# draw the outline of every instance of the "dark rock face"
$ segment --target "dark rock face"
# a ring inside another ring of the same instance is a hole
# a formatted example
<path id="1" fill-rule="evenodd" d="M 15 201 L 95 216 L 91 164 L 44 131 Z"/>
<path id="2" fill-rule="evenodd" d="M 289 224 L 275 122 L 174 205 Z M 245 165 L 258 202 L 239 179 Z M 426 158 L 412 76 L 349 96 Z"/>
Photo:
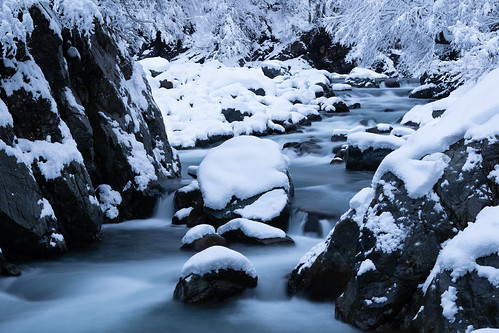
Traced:
<path id="1" fill-rule="evenodd" d="M 181 249 L 186 249 L 190 250 L 199 251 L 198 252 L 206 249 L 212 246 L 227 246 L 227 242 L 225 238 L 217 234 L 209 234 L 200 238 L 189 244 L 184 244 Z"/>
<path id="2" fill-rule="evenodd" d="M 174 292 L 174 298 L 182 301 L 186 303 L 209 303 L 218 302 L 237 295 L 241 293 L 247 288 L 254 288 L 257 284 L 257 277 L 252 277 L 241 271 L 237 271 L 230 269 L 222 269 L 217 272 L 211 272 L 202 276 L 195 274 L 191 274 L 184 278 L 180 278 Z"/>
<path id="3" fill-rule="evenodd" d="M 14 265 L 8 262 L 1 252 L 0 255 L 0 276 L 20 276 L 21 274 L 21 270 L 17 267 Z"/>
<path id="4" fill-rule="evenodd" d="M 476 327 L 498 327 L 499 323 L 499 300 L 497 297 L 497 287 L 494 287 L 486 278 L 478 276 L 476 271 L 467 274 L 459 279 L 454 283 L 449 271 L 445 271 L 437 275 L 430 285 L 426 294 L 422 302 L 424 307 L 416 319 L 416 325 L 429 332 L 456 332 L 467 328 L 468 324 Z M 451 288 L 455 288 L 456 294 L 455 306 L 457 311 L 451 320 L 442 320 L 443 313 L 441 305 L 443 293 L 447 292 Z M 481 265 L 488 266 L 499 269 L 499 257 L 496 255 L 481 258 Z"/>
<path id="5" fill-rule="evenodd" d="M 104 220 L 120 221 L 125 219 L 145 217 L 150 214 L 160 193 L 160 182 L 179 175 L 179 164 L 168 143 L 160 111 L 153 101 L 146 81 L 128 56 L 121 53 L 115 41 L 107 29 L 96 22 L 94 33 L 87 37 L 83 32 L 64 28 L 60 34 L 53 31 L 53 26 L 59 26 L 57 14 L 48 6 L 35 5 L 28 10 L 35 28 L 24 44 L 19 41 L 17 55 L 3 58 L 0 65 L 0 98 L 13 122 L 0 128 L 0 182 L 4 185 L 0 190 L 0 247 L 8 257 L 39 257 L 64 252 L 67 246 L 77 246 L 94 240 Z M 101 184 L 108 184 L 122 196 L 118 216 L 111 217 L 102 213 L 101 206 L 106 203 L 96 199 L 95 188 Z"/>
<path id="6" fill-rule="evenodd" d="M 442 178 L 435 184 L 432 196 L 413 199 L 409 197 L 402 182 L 391 173 L 385 174 L 366 202 L 366 207 L 360 208 L 358 212 L 352 209 L 338 224 L 322 250 L 300 271 L 300 265 L 294 271 L 289 282 L 290 291 L 296 293 L 304 292 L 313 297 L 329 297 L 336 300 L 336 315 L 342 320 L 362 329 L 411 327 L 421 331 L 443 332 L 452 331 L 465 331 L 469 325 L 478 328 L 497 325 L 499 318 L 497 307 L 497 289 L 473 271 L 453 282 L 448 271 L 443 271 L 434 278 L 425 296 L 419 286 L 428 278 L 440 251 L 440 244 L 454 237 L 458 231 L 465 229 L 468 223 L 475 220 L 478 213 L 485 207 L 499 205 L 499 185 L 487 177 L 497 163 L 499 152 L 499 142 L 489 144 L 488 140 L 466 143 L 462 139 L 445 152 L 450 160 Z M 441 294 L 451 286 L 456 288 L 458 312 L 453 322 L 442 316 Z M 482 160 L 472 167 L 464 167 L 472 154 L 479 154 Z M 486 266 L 498 267 L 495 255 L 481 259 Z"/>
<path id="7" fill-rule="evenodd" d="M 318 143 L 317 145 L 317 140 L 313 139 L 312 139 L 302 142 L 288 142 L 283 145 L 283 149 L 292 149 L 299 155 L 315 153 L 320 153 L 322 149 L 322 148 Z"/>
<path id="8" fill-rule="evenodd" d="M 389 153 L 393 151 L 392 149 L 384 148 L 373 149 L 371 147 L 363 151 L 362 151 L 356 146 L 349 145 L 345 153 L 346 169 L 354 170 L 361 171 L 359 170 L 375 171 L 381 162 Z"/>
<path id="9" fill-rule="evenodd" d="M 250 114 L 245 112 L 242 112 L 238 110 L 231 108 L 227 108 L 229 109 L 224 109 L 223 108 L 222 113 L 227 121 L 227 122 L 231 123 L 235 121 L 243 121 L 244 117 L 250 116 Z"/>

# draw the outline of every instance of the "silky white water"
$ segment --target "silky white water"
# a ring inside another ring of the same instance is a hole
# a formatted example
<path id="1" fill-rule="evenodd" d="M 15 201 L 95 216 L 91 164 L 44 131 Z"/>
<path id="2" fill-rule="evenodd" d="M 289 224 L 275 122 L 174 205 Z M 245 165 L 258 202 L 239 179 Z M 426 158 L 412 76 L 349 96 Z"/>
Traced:
<path id="1" fill-rule="evenodd" d="M 289 297 L 286 292 L 287 275 L 307 251 L 318 242 L 348 208 L 348 201 L 358 190 L 370 185 L 372 173 L 347 171 L 343 165 L 330 165 L 332 148 L 340 143 L 329 141 L 334 128 L 351 128 L 359 124 L 372 125 L 378 122 L 393 123 L 414 105 L 425 101 L 406 98 L 411 87 L 392 89 L 357 89 L 339 94 L 349 103 L 359 102 L 363 107 L 347 114 L 328 117 L 305 128 L 305 132 L 269 137 L 281 144 L 291 141 L 304 141 L 314 137 L 322 147 L 321 153 L 299 156 L 289 150 L 284 150 L 291 161 L 291 175 L 295 188 L 295 195 L 289 233 L 296 243 L 295 247 L 258 247 L 237 244 L 231 247 L 245 255 L 254 263 L 259 278 L 257 288 L 247 291 L 239 298 L 214 306 L 189 306 L 173 300 L 172 295 L 183 265 L 193 253 L 179 250 L 186 227 L 171 225 L 173 195 L 167 193 L 160 201 L 154 218 L 103 226 L 101 241 L 53 260 L 27 262 L 19 264 L 24 273 L 19 278 L 0 278 L 0 332 L 235 332 L 356 332 L 353 328 L 334 319 L 334 304 L 311 302 L 302 298 Z M 166 185 L 173 188 L 188 183 L 187 166 L 199 164 L 207 150 L 195 149 L 180 152 L 183 169 L 183 178 Z M 311 212 L 320 216 L 318 232 L 304 232 L 306 215 L 303 211 Z"/>

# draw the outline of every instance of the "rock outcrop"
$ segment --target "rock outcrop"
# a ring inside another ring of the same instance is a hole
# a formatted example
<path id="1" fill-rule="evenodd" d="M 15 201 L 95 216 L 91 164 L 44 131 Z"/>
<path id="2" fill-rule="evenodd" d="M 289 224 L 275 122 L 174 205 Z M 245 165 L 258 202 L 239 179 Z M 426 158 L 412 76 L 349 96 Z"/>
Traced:
<path id="1" fill-rule="evenodd" d="M 175 223 L 184 222 L 190 227 L 200 224 L 209 224 L 217 228 L 233 219 L 241 217 L 268 224 L 284 230 L 288 227 L 290 201 L 293 195 L 293 187 L 288 170 L 287 160 L 278 144 L 272 141 L 251 136 L 240 136 L 227 141 L 221 145 L 209 151 L 197 170 L 197 179 L 176 192 L 174 200 L 177 211 Z"/>
<path id="2" fill-rule="evenodd" d="M 168 143 L 161 115 L 151 96 L 150 89 L 141 70 L 118 44 L 106 27 L 97 7 L 90 17 L 80 18 L 84 23 L 69 20 L 70 13 L 57 12 L 51 5 L 37 3 L 28 8 L 21 9 L 25 15 L 11 18 L 12 34 L 19 33 L 14 44 L 1 44 L 6 55 L 0 62 L 0 181 L 4 186 L 0 189 L 0 246 L 7 257 L 21 256 L 36 257 L 64 252 L 68 246 L 76 246 L 94 240 L 103 222 L 145 217 L 149 215 L 160 193 L 160 182 L 179 175 L 178 160 Z M 111 195 L 96 195 L 97 186 L 105 184 L 109 186 Z M 32 30 L 16 30 L 16 25 L 28 27 L 32 24 Z"/>
<path id="3" fill-rule="evenodd" d="M 174 298 L 182 301 L 186 303 L 209 303 L 218 302 L 242 293 L 247 288 L 253 288 L 257 286 L 258 279 L 254 268 L 250 261 L 243 255 L 237 252 L 221 246 L 212 246 L 205 250 L 196 254 L 187 261 L 183 267 L 182 271 L 182 275 L 174 291 Z"/>
<path id="4" fill-rule="evenodd" d="M 304 293 L 315 298 L 336 300 L 336 317 L 361 329 L 404 328 L 436 332 L 460 331 L 497 326 L 499 321 L 497 280 L 499 243 L 495 235 L 499 229 L 498 207 L 499 203 L 499 135 L 493 115 L 499 104 L 499 98 L 484 97 L 499 82 L 499 72 L 495 71 L 448 108 L 444 116 L 420 128 L 406 144 L 386 157 L 375 174 L 372 187 L 360 191 L 350 202 L 350 209 L 340 220 L 326 240 L 315 247 L 303 258 L 292 273 L 289 282 L 289 292 Z M 469 117 L 469 105 L 476 105 L 476 99 L 487 101 Z"/>

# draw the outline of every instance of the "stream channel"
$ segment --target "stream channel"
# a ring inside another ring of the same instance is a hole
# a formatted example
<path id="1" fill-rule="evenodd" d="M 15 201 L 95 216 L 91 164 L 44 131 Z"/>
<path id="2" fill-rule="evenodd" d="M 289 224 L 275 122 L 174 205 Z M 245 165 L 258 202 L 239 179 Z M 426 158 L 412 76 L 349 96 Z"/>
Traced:
<path id="1" fill-rule="evenodd" d="M 335 319 L 333 303 L 312 302 L 302 298 L 288 296 L 286 292 L 287 275 L 309 249 L 323 239 L 339 218 L 347 210 L 350 198 L 362 188 L 370 185 L 373 172 L 346 171 L 344 164 L 331 165 L 333 147 L 342 143 L 330 141 L 333 129 L 349 129 L 361 124 L 370 126 L 379 123 L 394 123 L 415 105 L 427 101 L 408 98 L 409 93 L 417 84 L 407 83 L 400 88 L 356 89 L 337 93 L 350 105 L 358 101 L 362 107 L 346 114 L 327 117 L 304 128 L 304 132 L 267 137 L 281 144 L 293 141 L 303 142 L 314 137 L 322 148 L 320 153 L 299 156 L 290 149 L 283 150 L 291 161 L 291 176 L 296 190 L 288 234 L 297 242 L 294 247 L 261 247 L 236 244 L 231 247 L 247 256 L 255 266 L 259 279 L 257 288 L 245 292 L 241 297 L 216 306 L 192 306 L 173 300 L 172 295 L 183 265 L 194 253 L 179 250 L 186 227 L 170 225 L 173 214 L 173 194 L 165 194 L 161 199 L 153 218 L 103 226 L 101 241 L 53 260 L 27 262 L 18 264 L 23 271 L 21 278 L 0 278 L 0 332 L 51 332 L 169 332 L 173 333 L 192 332 L 315 332 L 358 332 L 358 330 Z M 186 173 L 188 165 L 198 165 L 206 153 L 206 148 L 179 151 L 182 164 L 182 179 L 173 185 L 188 184 L 191 178 Z M 313 212 L 321 216 L 319 229 L 312 232 L 303 231 L 306 214 L 301 211 Z"/>

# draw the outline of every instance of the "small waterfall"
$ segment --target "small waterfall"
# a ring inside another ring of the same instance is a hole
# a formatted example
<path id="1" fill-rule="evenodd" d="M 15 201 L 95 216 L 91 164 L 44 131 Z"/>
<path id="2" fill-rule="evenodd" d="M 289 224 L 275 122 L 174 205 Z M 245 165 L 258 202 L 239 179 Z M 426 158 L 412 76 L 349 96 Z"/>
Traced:
<path id="1" fill-rule="evenodd" d="M 162 195 L 158 201 L 154 210 L 153 217 L 153 218 L 160 219 L 166 219 L 171 220 L 174 214 L 174 196 L 175 192 L 169 192 L 162 194 Z"/>
<path id="2" fill-rule="evenodd" d="M 308 219 L 308 213 L 301 211 L 297 209 L 293 209 L 290 217 L 288 231 L 289 234 L 302 235 L 304 234 L 303 230 L 306 223 Z"/>

